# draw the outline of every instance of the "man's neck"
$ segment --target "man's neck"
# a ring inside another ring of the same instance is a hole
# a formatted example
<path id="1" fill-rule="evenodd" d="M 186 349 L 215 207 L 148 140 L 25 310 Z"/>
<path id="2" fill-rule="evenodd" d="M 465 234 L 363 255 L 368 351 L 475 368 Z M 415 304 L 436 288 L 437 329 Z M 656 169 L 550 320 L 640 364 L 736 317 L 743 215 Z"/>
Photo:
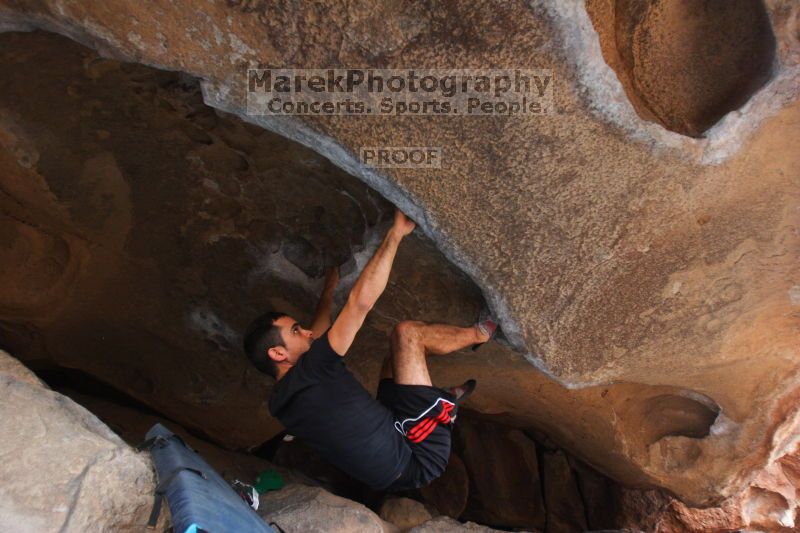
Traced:
<path id="1" fill-rule="evenodd" d="M 285 365 L 278 365 L 277 369 L 276 382 L 280 381 L 292 367 L 293 366 Z"/>

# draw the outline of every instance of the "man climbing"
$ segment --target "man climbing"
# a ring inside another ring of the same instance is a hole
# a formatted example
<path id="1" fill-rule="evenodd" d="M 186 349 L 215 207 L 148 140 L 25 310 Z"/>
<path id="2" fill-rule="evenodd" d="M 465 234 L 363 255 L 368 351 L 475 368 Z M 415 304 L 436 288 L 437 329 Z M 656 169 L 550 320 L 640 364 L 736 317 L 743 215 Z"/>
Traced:
<path id="1" fill-rule="evenodd" d="M 399 242 L 414 229 L 416 224 L 396 209 L 393 225 L 355 283 L 341 312 L 331 326 L 332 295 L 339 276 L 334 270 L 328 277 L 310 329 L 305 329 L 288 315 L 275 312 L 266 313 L 255 320 L 245 333 L 244 348 L 248 357 L 258 369 L 277 379 L 269 403 L 270 410 L 292 434 L 303 440 L 334 465 L 377 490 L 397 491 L 426 485 L 442 474 L 449 459 L 452 423 L 455 419 L 458 405 L 475 387 L 474 379 L 450 390 L 432 386 L 426 363 L 426 353 L 442 355 L 470 346 L 485 343 L 495 335 L 497 325 L 489 318 L 480 318 L 471 328 L 404 320 L 395 326 L 391 336 L 391 352 L 384 362 L 376 401 L 346 368 L 343 359 L 369 312 L 385 289 Z"/>

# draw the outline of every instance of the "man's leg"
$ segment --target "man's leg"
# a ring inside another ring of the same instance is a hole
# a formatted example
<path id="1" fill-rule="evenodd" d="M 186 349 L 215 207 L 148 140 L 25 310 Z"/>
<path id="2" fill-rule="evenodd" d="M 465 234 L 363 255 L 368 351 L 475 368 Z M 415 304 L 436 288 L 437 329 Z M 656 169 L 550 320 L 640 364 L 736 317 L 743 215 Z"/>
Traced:
<path id="1" fill-rule="evenodd" d="M 388 379 L 393 379 L 392 360 L 392 356 L 388 354 L 384 359 L 380 373 L 379 380 Z"/>
<path id="2" fill-rule="evenodd" d="M 399 384 L 414 385 L 432 385 L 426 363 L 426 353 L 441 355 L 456 351 L 472 345 L 487 341 L 489 336 L 483 333 L 475 326 L 463 327 L 441 324 L 428 324 L 417 321 L 404 321 L 397 324 L 391 335 L 392 366 L 394 375 L 394 381 Z"/>

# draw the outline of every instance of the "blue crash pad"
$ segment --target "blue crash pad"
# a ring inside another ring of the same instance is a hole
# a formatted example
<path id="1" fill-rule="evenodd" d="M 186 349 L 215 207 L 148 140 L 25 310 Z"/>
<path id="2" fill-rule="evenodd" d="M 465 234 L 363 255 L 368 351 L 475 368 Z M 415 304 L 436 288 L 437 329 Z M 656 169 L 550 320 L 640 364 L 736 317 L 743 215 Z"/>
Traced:
<path id="1" fill-rule="evenodd" d="M 155 439 L 150 448 L 158 476 L 158 481 L 169 508 L 175 533 L 194 533 L 198 532 L 219 533 L 275 533 L 274 529 L 267 524 L 231 487 L 217 472 L 206 463 L 198 453 L 187 446 L 182 439 L 160 424 L 155 424 L 146 435 L 146 440 Z"/>

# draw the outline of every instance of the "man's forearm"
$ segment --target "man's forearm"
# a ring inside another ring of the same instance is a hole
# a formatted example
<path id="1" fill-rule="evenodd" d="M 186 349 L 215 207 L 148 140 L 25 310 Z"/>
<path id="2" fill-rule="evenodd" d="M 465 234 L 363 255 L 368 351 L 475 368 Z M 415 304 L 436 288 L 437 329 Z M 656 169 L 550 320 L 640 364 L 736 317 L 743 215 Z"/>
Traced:
<path id="1" fill-rule="evenodd" d="M 355 305 L 362 309 L 371 309 L 374 305 L 386 287 L 398 246 L 403 236 L 393 228 L 388 231 L 381 244 L 362 272 L 350 293 L 349 300 Z"/>
<path id="2" fill-rule="evenodd" d="M 311 328 L 314 334 L 315 338 L 319 337 L 331 324 L 332 306 L 333 294 L 326 291 L 321 296 L 314 314 L 314 318 Z"/>
<path id="3" fill-rule="evenodd" d="M 311 329 L 315 338 L 319 338 L 331 325 L 334 292 L 339 279 L 338 268 L 333 268 L 328 270 L 325 281 L 325 284 L 315 311 Z"/>
<path id="4" fill-rule="evenodd" d="M 415 223 L 399 210 L 395 209 L 393 226 L 387 233 L 381 244 L 367 264 L 359 277 L 349 295 L 348 300 L 330 330 L 328 337 L 331 347 L 337 354 L 344 356 L 352 344 L 367 315 L 386 287 L 398 246 L 403 237 L 411 233 L 415 227 Z"/>

